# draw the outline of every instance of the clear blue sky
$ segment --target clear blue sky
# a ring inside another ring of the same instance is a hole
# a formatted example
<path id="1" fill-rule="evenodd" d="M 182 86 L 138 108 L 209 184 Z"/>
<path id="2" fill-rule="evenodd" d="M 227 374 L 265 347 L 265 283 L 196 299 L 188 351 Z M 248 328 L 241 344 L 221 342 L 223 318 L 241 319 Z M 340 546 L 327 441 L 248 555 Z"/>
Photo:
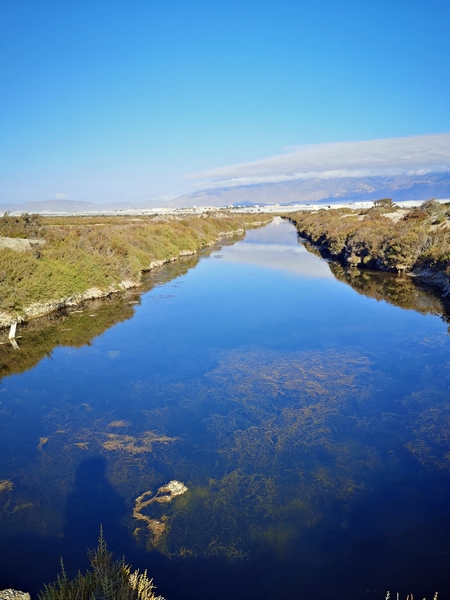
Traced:
<path id="1" fill-rule="evenodd" d="M 444 0 L 76 0 L 0 0 L 0 202 L 51 199 L 58 193 L 74 200 L 107 201 L 143 201 L 158 195 L 175 195 L 190 190 L 192 182 L 182 176 L 237 163 L 257 161 L 293 145 L 365 140 L 450 132 L 450 1 Z"/>

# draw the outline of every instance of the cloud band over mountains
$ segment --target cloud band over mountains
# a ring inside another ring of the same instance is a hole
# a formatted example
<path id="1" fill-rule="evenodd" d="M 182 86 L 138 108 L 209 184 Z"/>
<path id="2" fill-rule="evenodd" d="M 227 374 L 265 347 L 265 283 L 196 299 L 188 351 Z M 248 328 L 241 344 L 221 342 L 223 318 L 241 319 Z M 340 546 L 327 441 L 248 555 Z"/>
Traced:
<path id="1" fill-rule="evenodd" d="M 326 143 L 288 147 L 284 153 L 256 161 L 216 168 L 189 175 L 188 179 L 197 179 L 202 187 L 225 187 L 287 181 L 298 179 L 321 178 L 361 177 L 404 174 L 425 174 L 429 172 L 439 172 L 450 171 L 450 133 L 437 134 L 397 138 L 379 139 L 367 141 Z"/>

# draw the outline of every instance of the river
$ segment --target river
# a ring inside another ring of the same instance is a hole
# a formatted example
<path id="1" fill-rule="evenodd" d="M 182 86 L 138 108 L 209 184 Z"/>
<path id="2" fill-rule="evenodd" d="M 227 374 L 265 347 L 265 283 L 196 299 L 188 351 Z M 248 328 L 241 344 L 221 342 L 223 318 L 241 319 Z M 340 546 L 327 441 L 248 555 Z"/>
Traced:
<path id="1" fill-rule="evenodd" d="M 395 275 L 348 272 L 306 250 L 291 224 L 276 218 L 272 224 L 246 233 L 245 239 L 149 275 L 146 288 L 103 303 L 91 304 L 46 323 L 22 329 L 18 351 L 3 339 L 0 395 L 0 588 L 14 587 L 35 593 L 58 574 L 61 555 L 69 576 L 88 567 L 86 549 L 95 547 L 101 523 L 109 548 L 153 577 L 158 592 L 168 600 L 301 598 L 315 599 L 384 598 L 388 590 L 427 598 L 450 591 L 448 564 L 450 556 L 450 396 L 449 325 L 438 297 Z"/>

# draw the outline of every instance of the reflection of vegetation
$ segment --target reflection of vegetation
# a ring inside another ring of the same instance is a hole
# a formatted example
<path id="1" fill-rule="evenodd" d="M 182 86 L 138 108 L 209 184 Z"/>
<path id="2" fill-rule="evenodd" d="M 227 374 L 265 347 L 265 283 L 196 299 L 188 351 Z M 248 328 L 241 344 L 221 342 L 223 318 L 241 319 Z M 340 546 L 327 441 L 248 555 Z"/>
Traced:
<path id="1" fill-rule="evenodd" d="M 134 313 L 134 305 L 139 303 L 139 298 L 141 293 L 184 274 L 198 263 L 201 254 L 189 257 L 184 257 L 142 276 L 141 286 L 135 291 L 130 291 L 99 300 L 87 301 L 77 308 L 63 308 L 57 312 L 29 323 L 18 330 L 20 352 L 15 352 L 9 343 L 7 332 L 0 333 L 0 379 L 9 375 L 23 372 L 32 368 L 45 356 L 50 356 L 56 346 L 66 346 L 78 348 L 90 343 L 93 339 L 115 324 L 131 318 Z M 206 249 L 202 252 L 209 252 L 212 250 Z M 221 245 L 227 244 L 226 239 Z"/>
<path id="2" fill-rule="evenodd" d="M 336 278 L 348 284 L 359 293 L 377 300 L 382 300 L 405 309 L 415 310 L 424 314 L 442 315 L 445 320 L 450 320 L 450 316 L 446 316 L 446 308 L 441 295 L 423 287 L 416 279 L 406 276 L 347 268 L 336 262 L 330 262 L 329 267 Z M 311 251 L 310 244 L 305 246 Z"/>
<path id="3" fill-rule="evenodd" d="M 0 378 L 31 369 L 44 357 L 51 354 L 55 347 L 60 346 L 82 347 L 87 344 L 95 337 L 114 324 L 132 317 L 134 313 L 134 307 L 128 302 L 135 297 L 132 293 L 127 293 L 122 296 L 100 301 L 91 302 L 86 307 L 84 312 L 63 312 L 48 318 L 33 322 L 20 330 L 21 336 L 18 340 L 20 347 L 20 352 L 15 352 L 7 341 L 7 335 L 3 336 L 4 343 L 0 347 Z M 90 316 L 95 310 L 95 319 Z"/>
<path id="4" fill-rule="evenodd" d="M 63 563 L 61 563 L 62 573 L 53 584 L 46 585 L 39 595 L 39 600 L 91 600 L 95 599 L 108 600 L 163 600 L 161 596 L 155 597 L 153 581 L 148 579 L 147 572 L 141 573 L 137 571 L 131 572 L 130 566 L 126 564 L 124 558 L 114 561 L 112 553 L 108 551 L 106 543 L 101 532 L 97 549 L 88 553 L 92 570 L 88 570 L 84 576 L 79 572 L 75 579 L 69 580 L 65 572 Z"/>
<path id="5" fill-rule="evenodd" d="M 92 339 L 96 337 L 112 326 L 132 317 L 134 313 L 134 305 L 139 303 L 139 298 L 141 293 L 184 274 L 198 263 L 199 256 L 180 259 L 144 276 L 141 287 L 134 291 L 130 291 L 105 299 L 87 302 L 76 310 L 63 310 L 36 321 L 32 321 L 25 326 L 20 328 L 20 336 L 18 340 L 20 347 L 20 352 L 15 352 L 8 341 L 6 332 L 1 336 L 0 351 L 0 378 L 9 375 L 23 372 L 32 368 L 45 356 L 50 356 L 56 346 L 66 346 L 78 348 L 90 343 Z"/>

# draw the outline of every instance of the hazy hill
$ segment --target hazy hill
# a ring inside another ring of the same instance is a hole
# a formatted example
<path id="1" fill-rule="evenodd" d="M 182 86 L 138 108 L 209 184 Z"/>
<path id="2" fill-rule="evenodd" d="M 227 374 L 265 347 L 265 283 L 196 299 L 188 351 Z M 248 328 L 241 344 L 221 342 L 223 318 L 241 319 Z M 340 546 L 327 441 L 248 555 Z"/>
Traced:
<path id="1" fill-rule="evenodd" d="M 136 207 L 128 203 L 113 203 L 97 204 L 84 201 L 62 200 L 53 199 L 44 201 L 32 201 L 24 203 L 14 204 L 0 204 L 0 212 L 17 212 L 19 211 L 31 213 L 82 213 L 88 212 L 111 211 Z"/>
<path id="2" fill-rule="evenodd" d="M 435 173 L 424 175 L 410 175 L 355 178 L 357 177 L 323 179 L 315 178 L 276 183 L 270 183 L 233 187 L 227 187 L 203 190 L 177 198 L 172 201 L 172 206 L 224 206 L 240 204 L 268 204 L 309 203 L 321 201 L 333 202 L 338 201 L 360 201 L 377 199 L 383 197 L 391 197 L 394 201 L 409 200 L 425 200 L 432 197 L 441 198 L 450 198 L 450 173 Z"/>
<path id="3" fill-rule="evenodd" d="M 45 214 L 46 213 L 68 213 L 73 214 L 111 212 L 130 209 L 141 210 L 156 208 L 167 206 L 167 203 L 158 202 L 153 200 L 143 203 L 117 202 L 95 203 L 84 201 L 53 199 L 44 201 L 32 201 L 14 204 L 0 203 L 0 214 L 6 212 L 21 212 Z"/>
<path id="4" fill-rule="evenodd" d="M 156 204 L 154 200 L 143 204 L 124 202 L 102 203 L 68 200 L 54 200 L 27 202 L 20 204 L 0 204 L 0 213 L 19 211 L 31 213 L 78 213 L 110 211 L 129 209 L 139 210 L 160 207 L 224 206 L 235 205 L 253 205 L 328 202 L 345 202 L 371 200 L 390 196 L 394 201 L 411 200 L 425 200 L 433 197 L 441 199 L 450 198 L 450 173 L 433 173 L 425 175 L 404 175 L 392 177 L 335 178 L 325 179 L 318 178 L 275 183 L 207 189 L 176 198 L 169 203 Z"/>

